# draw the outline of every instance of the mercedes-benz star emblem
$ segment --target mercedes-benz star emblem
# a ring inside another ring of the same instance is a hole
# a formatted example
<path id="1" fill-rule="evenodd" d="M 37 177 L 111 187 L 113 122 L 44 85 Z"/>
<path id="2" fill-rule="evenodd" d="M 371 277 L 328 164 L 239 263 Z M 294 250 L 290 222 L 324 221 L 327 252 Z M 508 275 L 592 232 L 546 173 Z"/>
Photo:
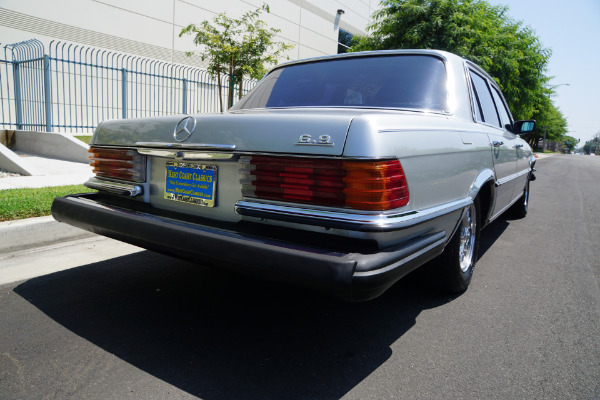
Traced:
<path id="1" fill-rule="evenodd" d="M 177 142 L 181 142 L 185 141 L 190 138 L 195 129 L 197 122 L 195 118 L 191 116 L 187 116 L 179 121 L 176 125 L 174 129 L 173 137 Z"/>

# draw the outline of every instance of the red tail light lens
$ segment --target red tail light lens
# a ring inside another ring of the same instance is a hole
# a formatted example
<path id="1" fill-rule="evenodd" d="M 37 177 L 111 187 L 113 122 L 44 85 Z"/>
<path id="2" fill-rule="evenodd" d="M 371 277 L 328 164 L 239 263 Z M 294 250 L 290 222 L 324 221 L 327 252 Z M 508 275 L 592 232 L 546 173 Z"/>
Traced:
<path id="1" fill-rule="evenodd" d="M 137 151 L 129 149 L 122 149 L 91 147 L 88 151 L 90 154 L 90 164 L 93 168 L 93 172 L 99 177 L 136 182 L 143 182 L 145 179 L 145 168 L 146 170 L 145 156 L 139 154 Z"/>
<path id="2" fill-rule="evenodd" d="M 255 156 L 242 158 L 242 183 L 244 196 L 265 199 L 313 204 L 315 205 L 345 207 L 361 210 L 387 210 L 404 206 L 409 202 L 409 195 L 407 183 L 399 160 L 375 161 L 350 161 L 319 159 L 307 159 L 284 157 Z"/>

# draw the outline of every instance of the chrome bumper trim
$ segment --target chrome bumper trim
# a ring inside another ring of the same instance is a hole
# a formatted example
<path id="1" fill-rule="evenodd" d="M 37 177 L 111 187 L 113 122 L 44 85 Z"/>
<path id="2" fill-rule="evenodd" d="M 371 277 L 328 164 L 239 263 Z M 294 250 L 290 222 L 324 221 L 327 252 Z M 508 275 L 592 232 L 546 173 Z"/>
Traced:
<path id="1" fill-rule="evenodd" d="M 405 229 L 464 208 L 472 204 L 473 200 L 470 197 L 427 209 L 418 211 L 397 212 L 390 214 L 371 214 L 349 213 L 286 206 L 250 201 L 238 201 L 235 206 L 235 210 L 239 215 L 275 220 L 350 230 L 372 232 L 391 231 Z"/>
<path id="2" fill-rule="evenodd" d="M 135 197 L 143 194 L 143 189 L 141 186 L 133 184 L 127 184 L 101 180 L 93 177 L 83 184 L 89 188 L 107 192 L 124 196 Z"/>

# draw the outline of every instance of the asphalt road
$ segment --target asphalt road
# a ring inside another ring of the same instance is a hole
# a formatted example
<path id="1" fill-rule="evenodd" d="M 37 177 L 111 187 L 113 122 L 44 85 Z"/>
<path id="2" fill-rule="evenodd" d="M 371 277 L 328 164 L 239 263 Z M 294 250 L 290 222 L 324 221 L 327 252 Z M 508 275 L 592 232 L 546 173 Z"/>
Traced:
<path id="1" fill-rule="evenodd" d="M 112 258 L 109 248 L 102 251 L 105 258 L 62 271 L 0 286 L 0 399 L 12 399 L 262 399 L 600 399 L 600 157 L 558 156 L 538 161 L 538 180 L 532 183 L 529 216 L 523 220 L 500 219 L 483 231 L 481 255 L 471 287 L 462 296 L 450 298 L 437 294 L 421 276 L 409 276 L 375 301 L 357 304 L 340 303 L 315 294 L 191 264 L 146 251 L 133 252 Z M 27 255 L 42 263 L 56 253 L 56 248 Z M 77 244 L 83 252 L 101 243 L 86 241 Z"/>

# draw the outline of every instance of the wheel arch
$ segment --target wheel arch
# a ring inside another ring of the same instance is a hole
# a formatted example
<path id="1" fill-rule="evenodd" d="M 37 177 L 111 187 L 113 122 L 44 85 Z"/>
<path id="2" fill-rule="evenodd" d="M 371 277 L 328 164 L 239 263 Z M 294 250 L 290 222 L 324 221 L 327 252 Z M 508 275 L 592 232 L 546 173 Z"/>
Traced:
<path id="1" fill-rule="evenodd" d="M 480 172 L 474 181 L 470 189 L 469 195 L 472 199 L 479 198 L 479 204 L 481 217 L 480 221 L 482 229 L 488 223 L 495 200 L 495 174 L 491 169 L 487 169 Z"/>

